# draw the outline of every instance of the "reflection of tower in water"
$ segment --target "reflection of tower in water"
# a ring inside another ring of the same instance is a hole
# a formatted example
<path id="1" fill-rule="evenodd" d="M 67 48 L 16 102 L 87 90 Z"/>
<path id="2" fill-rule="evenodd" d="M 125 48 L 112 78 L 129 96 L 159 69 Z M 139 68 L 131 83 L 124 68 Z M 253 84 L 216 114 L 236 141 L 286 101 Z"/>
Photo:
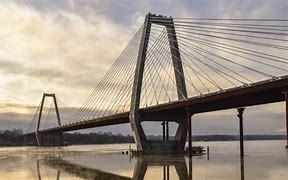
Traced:
<path id="1" fill-rule="evenodd" d="M 188 172 L 187 167 L 184 156 L 178 155 L 173 156 L 157 155 L 153 155 L 147 156 L 149 155 L 145 156 L 141 156 L 137 157 L 136 165 L 135 166 L 133 175 L 133 179 L 139 180 L 143 180 L 147 171 L 148 167 L 154 166 L 163 167 L 163 179 L 165 180 L 169 180 L 170 174 L 170 166 L 174 166 L 179 179 L 188 179 Z"/>
<path id="2" fill-rule="evenodd" d="M 40 161 L 38 158 L 36 162 L 37 164 L 36 168 L 37 166 L 37 174 L 38 180 L 41 180 L 40 163 Z M 60 175 L 61 171 L 59 170 L 57 170 L 56 180 L 60 180 Z"/>
<path id="3" fill-rule="evenodd" d="M 151 167 L 161 167 L 159 172 L 157 169 L 157 176 L 163 177 L 164 180 L 168 180 L 178 175 L 178 179 L 192 179 L 192 159 L 190 159 L 189 168 L 189 174 L 187 167 L 184 156 L 178 155 L 171 156 L 167 155 L 160 155 L 156 156 L 154 155 L 146 156 L 142 156 L 136 157 L 136 163 L 134 168 L 133 177 L 127 177 L 96 169 L 91 168 L 81 165 L 72 163 L 66 160 L 63 160 L 63 156 L 46 157 L 37 160 L 37 169 L 38 179 L 41 180 L 40 164 L 50 167 L 57 170 L 57 175 L 56 179 L 61 179 L 60 172 L 85 179 L 126 179 L 130 179 L 141 180 L 145 178 L 145 174 L 147 178 L 147 169 Z M 173 166 L 175 168 L 176 174 L 173 170 Z"/>
<path id="4" fill-rule="evenodd" d="M 81 178 L 86 179 L 123 179 L 132 179 L 139 180 L 148 179 L 152 176 L 154 178 L 167 180 L 172 179 L 186 179 L 193 180 L 193 173 L 197 176 L 197 170 L 193 172 L 193 162 L 193 158 L 186 158 L 182 155 L 147 155 L 132 157 L 136 159 L 132 177 L 128 177 L 116 174 L 109 172 L 104 172 L 103 170 L 99 169 L 92 168 L 78 164 L 73 163 L 67 160 L 64 160 L 62 153 L 58 154 L 54 154 L 51 158 L 51 156 L 42 157 L 41 159 L 37 159 L 36 163 L 36 167 L 37 179 L 40 180 L 42 179 L 41 174 L 41 167 L 43 171 L 47 171 L 47 167 L 49 167 L 56 170 L 55 175 L 55 179 L 61 179 L 61 173 L 63 177 L 67 177 L 67 174 L 73 177 Z M 245 180 L 245 170 L 244 158 L 239 157 L 239 170 L 240 178 L 238 179 Z"/>
<path id="5" fill-rule="evenodd" d="M 240 167 L 241 171 L 241 180 L 244 180 L 245 178 L 244 165 L 245 165 L 244 162 L 244 157 L 240 157 L 240 165 L 241 169 Z"/>

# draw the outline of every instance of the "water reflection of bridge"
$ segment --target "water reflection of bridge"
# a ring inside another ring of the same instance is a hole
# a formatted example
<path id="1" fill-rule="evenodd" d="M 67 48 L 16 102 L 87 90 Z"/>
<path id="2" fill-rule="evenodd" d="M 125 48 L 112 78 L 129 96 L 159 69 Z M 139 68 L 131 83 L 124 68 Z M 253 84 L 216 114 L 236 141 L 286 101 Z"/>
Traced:
<path id="1" fill-rule="evenodd" d="M 136 158 L 136 163 L 134 169 L 133 176 L 131 177 L 122 176 L 115 173 L 107 172 L 94 168 L 92 168 L 65 160 L 61 157 L 47 157 L 41 160 L 37 159 L 37 171 L 38 179 L 41 180 L 41 168 L 40 164 L 50 167 L 57 170 L 56 180 L 61 180 L 61 174 L 65 173 L 75 177 L 86 179 L 94 179 L 105 180 L 109 179 L 116 180 L 129 180 L 127 179 L 141 180 L 145 179 L 145 174 L 147 178 L 147 169 L 151 167 L 163 167 L 162 171 L 160 170 L 156 172 L 163 175 L 161 179 L 168 180 L 175 175 L 170 173 L 173 167 L 175 168 L 178 179 L 183 180 L 189 179 L 192 180 L 193 178 L 192 167 L 192 160 L 190 157 L 187 164 L 185 160 L 185 157 L 181 155 L 171 156 L 164 155 L 160 156 L 151 155 L 147 156 L 141 156 Z M 240 171 L 241 171 L 239 179 L 244 180 L 244 159 L 240 158 Z"/>
<path id="2" fill-rule="evenodd" d="M 90 168 L 80 165 L 71 163 L 71 162 L 64 160 L 61 158 L 48 158 L 43 160 L 44 164 L 57 170 L 57 178 L 55 179 L 60 179 L 60 173 L 63 172 L 70 174 L 74 176 L 79 177 L 85 179 L 94 179 L 105 180 L 109 179 L 126 180 L 128 180 L 132 178 L 122 176 L 99 170 Z M 37 161 L 37 170 L 39 179 L 41 179 L 39 161 Z"/>
<path id="3" fill-rule="evenodd" d="M 48 166 L 57 170 L 57 175 L 56 179 L 61 179 L 61 172 L 67 173 L 73 176 L 85 179 L 101 179 L 105 180 L 110 179 L 124 180 L 133 179 L 139 180 L 144 179 L 145 175 L 147 171 L 148 167 L 152 166 L 163 167 L 163 179 L 169 179 L 169 171 L 170 167 L 174 166 L 179 179 L 188 179 L 189 175 L 187 167 L 184 156 L 172 156 L 174 157 L 168 156 L 142 156 L 138 157 L 134 168 L 133 177 L 127 177 L 107 172 L 102 171 L 97 169 L 91 168 L 68 161 L 60 157 L 48 157 L 41 160 L 37 160 L 37 169 L 38 179 L 41 179 L 41 172 L 40 163 L 42 163 L 47 166 Z"/>
<path id="4" fill-rule="evenodd" d="M 188 172 L 184 156 L 179 156 L 175 155 L 177 156 L 143 156 L 137 157 L 137 161 L 134 170 L 133 179 L 141 180 L 144 179 L 146 173 L 149 166 L 162 166 L 163 168 L 163 179 L 169 179 L 169 167 L 174 166 L 179 179 L 188 179 Z"/>

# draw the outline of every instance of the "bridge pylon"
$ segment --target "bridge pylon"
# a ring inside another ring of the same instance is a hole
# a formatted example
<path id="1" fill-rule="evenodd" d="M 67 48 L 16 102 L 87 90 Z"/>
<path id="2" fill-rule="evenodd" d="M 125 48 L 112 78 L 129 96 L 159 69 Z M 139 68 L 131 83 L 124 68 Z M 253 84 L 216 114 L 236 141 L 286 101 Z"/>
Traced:
<path id="1" fill-rule="evenodd" d="M 135 70 L 131 101 L 130 111 L 129 118 L 132 129 L 137 146 L 138 150 L 142 151 L 142 153 L 174 153 L 183 152 L 187 136 L 187 124 L 185 120 L 186 118 L 185 114 L 173 114 L 175 118 L 172 118 L 166 114 L 158 114 L 156 119 L 155 116 L 147 117 L 143 117 L 139 111 L 141 92 L 142 83 L 146 57 L 151 27 L 154 24 L 166 27 L 166 32 L 167 32 L 171 55 L 174 71 L 176 83 L 177 90 L 178 100 L 187 100 L 187 92 L 185 82 L 181 58 L 178 48 L 177 36 L 176 35 L 173 18 L 148 13 L 150 14 L 146 15 L 142 33 L 141 41 L 138 53 L 137 62 Z M 163 121 L 163 131 L 165 123 L 168 128 L 168 121 L 175 121 L 178 125 L 174 139 L 170 140 L 168 134 L 165 141 L 159 141 L 155 142 L 147 140 L 143 129 L 141 123 L 143 121 L 156 121 Z"/>
<path id="2" fill-rule="evenodd" d="M 50 97 L 54 99 L 53 100 L 55 108 L 57 120 L 57 124 L 60 126 L 61 126 L 61 122 L 60 115 L 57 102 L 56 96 L 55 94 L 43 93 L 42 99 L 41 102 L 39 114 L 36 129 L 35 134 L 38 146 L 51 146 L 60 145 L 60 147 L 63 143 L 63 133 L 61 132 L 59 132 L 51 134 L 46 134 L 41 132 L 40 129 L 40 124 L 42 116 L 43 109 L 44 103 L 46 98 Z"/>

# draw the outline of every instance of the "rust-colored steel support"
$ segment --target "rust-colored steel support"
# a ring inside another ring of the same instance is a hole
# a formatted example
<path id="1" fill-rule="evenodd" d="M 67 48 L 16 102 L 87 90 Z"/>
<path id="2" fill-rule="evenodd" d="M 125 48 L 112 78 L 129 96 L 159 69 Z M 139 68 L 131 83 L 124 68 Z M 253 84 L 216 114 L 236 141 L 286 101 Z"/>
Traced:
<path id="1" fill-rule="evenodd" d="M 239 119 L 239 124 L 240 140 L 240 155 L 242 159 L 244 156 L 244 150 L 243 135 L 243 113 L 245 108 L 238 108 L 237 111 L 238 109 L 238 113 L 237 115 Z"/>

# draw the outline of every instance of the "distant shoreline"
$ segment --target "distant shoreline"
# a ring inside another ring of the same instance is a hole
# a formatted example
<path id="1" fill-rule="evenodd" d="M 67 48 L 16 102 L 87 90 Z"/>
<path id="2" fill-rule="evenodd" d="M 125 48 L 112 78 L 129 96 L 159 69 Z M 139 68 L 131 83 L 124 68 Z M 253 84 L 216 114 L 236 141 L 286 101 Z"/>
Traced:
<path id="1" fill-rule="evenodd" d="M 107 144 L 105 145 L 118 144 L 132 144 L 135 142 L 131 142 L 129 143 L 125 142 L 123 143 L 111 143 L 95 144 L 68 144 L 68 146 L 72 146 L 76 145 L 76 146 L 80 145 L 78 146 L 85 145 L 103 145 Z M 212 141 L 198 140 L 200 141 L 196 140 L 198 141 L 192 141 L 195 142 L 234 142 L 238 140 L 218 140 Z M 29 145 L 20 144 L 22 145 L 17 144 L 19 145 L 1 145 L 0 143 L 0 148 L 9 147 L 24 147 Z M 287 140 L 285 139 L 260 139 L 256 140 L 244 140 L 247 141 L 274 141 Z"/>
<path id="2" fill-rule="evenodd" d="M 130 143 L 134 143 L 134 139 L 132 135 L 113 134 L 110 132 L 95 132 L 91 133 L 64 133 L 64 140 L 65 144 L 70 145 L 85 145 L 92 144 L 90 145 L 97 144 L 117 144 Z M 23 146 L 25 145 L 23 133 L 22 129 L 16 129 L 10 130 L 0 131 L 0 147 L 19 146 Z M 202 142 L 213 141 L 239 141 L 239 135 L 192 135 L 192 141 L 197 142 L 204 141 Z M 285 140 L 287 136 L 283 135 L 267 135 L 244 135 L 244 141 L 263 140 Z M 147 136 L 147 140 L 162 140 L 162 135 L 151 135 Z M 170 136 L 170 139 L 173 139 L 175 137 Z"/>
<path id="3" fill-rule="evenodd" d="M 239 141 L 239 136 L 237 135 L 193 135 L 192 137 L 192 141 L 196 142 L 199 141 Z M 285 140 L 287 136 L 283 135 L 267 135 L 263 134 L 265 135 L 244 135 L 244 137 L 243 137 L 245 141 L 260 140 Z M 161 140 L 162 136 L 148 136 L 149 139 L 154 140 Z M 173 138 L 172 136 L 171 138 Z"/>

